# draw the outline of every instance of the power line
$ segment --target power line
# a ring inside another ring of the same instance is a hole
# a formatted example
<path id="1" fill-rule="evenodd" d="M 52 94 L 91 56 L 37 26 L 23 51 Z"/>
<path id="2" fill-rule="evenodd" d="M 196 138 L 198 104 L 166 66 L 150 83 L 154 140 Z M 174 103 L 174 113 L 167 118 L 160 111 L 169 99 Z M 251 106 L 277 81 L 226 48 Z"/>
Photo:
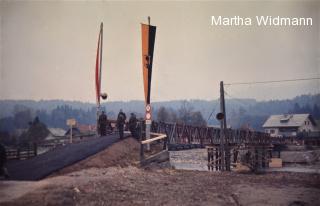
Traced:
<path id="1" fill-rule="evenodd" d="M 215 106 L 214 107 L 214 108 L 210 114 L 207 120 L 207 123 L 209 121 L 212 115 L 216 110 L 218 105 L 219 105 L 220 99 L 220 97 L 217 101 Z"/>
<path id="2" fill-rule="evenodd" d="M 233 100 L 234 100 L 241 104 L 242 106 L 247 107 L 249 106 L 247 105 L 243 102 L 239 99 L 241 98 L 237 98 L 232 95 L 232 96 L 225 91 L 224 92 L 225 94 Z"/>
<path id="3" fill-rule="evenodd" d="M 234 85 L 241 85 L 258 84 L 265 84 L 272 83 L 289 82 L 301 81 L 314 80 L 320 80 L 320 77 L 317 77 L 313 78 L 304 78 L 294 79 L 278 80 L 264 81 L 248 82 L 241 82 L 227 83 L 223 85 L 229 85 L 227 86 Z"/>

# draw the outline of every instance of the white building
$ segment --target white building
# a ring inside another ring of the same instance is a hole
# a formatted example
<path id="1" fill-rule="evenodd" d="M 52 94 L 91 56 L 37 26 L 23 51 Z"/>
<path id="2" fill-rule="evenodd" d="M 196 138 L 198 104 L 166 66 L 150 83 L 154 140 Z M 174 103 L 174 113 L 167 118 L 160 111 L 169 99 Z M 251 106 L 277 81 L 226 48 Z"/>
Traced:
<path id="1" fill-rule="evenodd" d="M 51 140 L 56 139 L 60 137 L 64 137 L 66 132 L 64 129 L 60 128 L 48 128 L 49 132 L 48 136 L 44 139 L 47 140 Z"/>
<path id="2" fill-rule="evenodd" d="M 298 131 L 299 132 L 313 132 L 318 131 L 317 125 L 316 122 L 310 114 L 286 114 L 282 115 L 271 115 L 263 125 L 263 127 L 266 133 L 269 133 L 271 137 L 293 137 L 297 136 Z"/>

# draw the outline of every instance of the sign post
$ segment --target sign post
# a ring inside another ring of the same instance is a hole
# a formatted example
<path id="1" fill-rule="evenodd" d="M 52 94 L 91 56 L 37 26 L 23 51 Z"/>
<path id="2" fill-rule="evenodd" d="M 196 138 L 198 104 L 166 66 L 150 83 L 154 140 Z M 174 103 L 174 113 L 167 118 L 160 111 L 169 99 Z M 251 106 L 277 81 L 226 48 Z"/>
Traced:
<path id="1" fill-rule="evenodd" d="M 150 139 L 151 135 L 150 136 L 151 124 L 151 108 L 150 104 L 147 104 L 146 107 L 146 118 L 145 116 L 146 122 L 146 138 L 147 140 Z M 147 144 L 147 151 L 150 151 L 150 144 Z"/>
<path id="2" fill-rule="evenodd" d="M 73 118 L 71 119 L 67 119 L 67 123 L 66 123 L 69 127 L 70 125 L 70 143 L 74 142 L 73 141 L 73 126 L 77 125 L 76 124 L 76 120 Z"/>
<path id="3" fill-rule="evenodd" d="M 143 72 L 144 90 L 145 95 L 146 113 L 145 119 L 146 123 L 146 139 L 150 139 L 151 121 L 152 123 L 151 114 L 151 100 L 150 102 L 151 85 L 152 69 L 153 59 L 154 47 L 156 31 L 156 26 L 154 26 L 150 25 L 150 17 L 148 17 L 148 24 L 141 24 L 142 40 L 142 68 Z M 150 144 L 147 144 L 147 149 L 149 152 L 150 148 Z"/>

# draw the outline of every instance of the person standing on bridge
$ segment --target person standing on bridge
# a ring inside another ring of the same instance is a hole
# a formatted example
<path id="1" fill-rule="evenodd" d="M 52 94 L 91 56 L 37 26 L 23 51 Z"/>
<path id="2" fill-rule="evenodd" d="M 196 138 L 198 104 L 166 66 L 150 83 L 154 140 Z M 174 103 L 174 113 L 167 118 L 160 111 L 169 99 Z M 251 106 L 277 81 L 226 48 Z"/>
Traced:
<path id="1" fill-rule="evenodd" d="M 107 121 L 107 116 L 103 110 L 102 113 L 99 117 L 98 121 L 99 125 L 99 130 L 100 136 L 106 136 L 106 130 L 108 119 Z"/>
<path id="2" fill-rule="evenodd" d="M 137 131 L 137 119 L 135 114 L 133 113 L 132 112 L 129 120 L 129 129 L 131 133 L 132 137 L 137 138 L 138 138 Z"/>
<path id="3" fill-rule="evenodd" d="M 7 160 L 6 150 L 4 146 L 4 144 L 3 146 L 0 142 L 0 176 L 4 176 L 5 178 L 9 178 L 9 176 L 7 170 L 5 166 L 5 164 Z"/>
<path id="4" fill-rule="evenodd" d="M 118 127 L 120 139 L 122 139 L 124 136 L 124 127 L 126 119 L 126 115 L 125 114 L 122 110 L 121 108 L 117 118 L 117 129 Z"/>

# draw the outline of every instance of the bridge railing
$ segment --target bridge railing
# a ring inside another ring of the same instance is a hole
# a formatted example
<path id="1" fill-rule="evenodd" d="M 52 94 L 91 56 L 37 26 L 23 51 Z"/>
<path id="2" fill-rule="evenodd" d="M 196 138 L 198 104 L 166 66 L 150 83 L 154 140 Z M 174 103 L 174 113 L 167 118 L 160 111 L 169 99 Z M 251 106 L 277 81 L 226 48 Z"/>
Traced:
<path id="1" fill-rule="evenodd" d="M 225 132 L 225 143 L 228 144 L 271 144 L 271 139 L 269 134 L 261 132 L 255 131 L 243 130 L 227 129 L 224 131 L 219 128 L 208 127 L 187 125 L 183 124 L 172 123 L 158 122 L 153 122 L 152 126 L 151 128 L 153 132 L 164 133 L 168 135 L 168 144 L 199 144 L 204 146 L 207 145 L 217 145 L 222 143 L 222 132 Z"/>

